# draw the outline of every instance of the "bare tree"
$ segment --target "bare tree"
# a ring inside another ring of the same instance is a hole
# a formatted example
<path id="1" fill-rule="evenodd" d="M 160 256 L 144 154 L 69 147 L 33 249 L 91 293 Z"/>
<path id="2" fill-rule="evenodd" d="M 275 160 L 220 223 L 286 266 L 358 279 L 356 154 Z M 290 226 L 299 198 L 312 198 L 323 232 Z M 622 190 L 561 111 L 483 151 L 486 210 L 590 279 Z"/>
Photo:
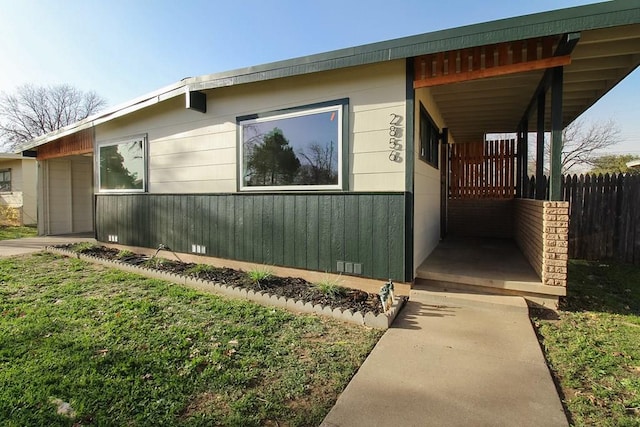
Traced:
<path id="1" fill-rule="evenodd" d="M 563 145 L 561 157 L 561 168 L 562 174 L 570 173 L 575 168 L 588 166 L 589 167 L 595 166 L 595 161 L 602 156 L 602 152 L 620 142 L 620 131 L 615 121 L 611 119 L 604 121 L 598 121 L 587 124 L 584 120 L 578 119 L 568 125 L 563 131 L 562 135 Z M 548 162 L 551 152 L 550 147 L 549 138 L 545 138 L 545 156 Z"/>
<path id="2" fill-rule="evenodd" d="M 337 164 L 333 141 L 326 145 L 315 142 L 307 147 L 308 153 L 303 150 L 298 153 L 306 162 L 301 169 L 300 177 L 302 184 L 321 185 L 336 184 L 338 181 L 338 174 L 335 168 Z"/>
<path id="3" fill-rule="evenodd" d="M 97 112 L 106 105 L 106 100 L 101 97 L 94 92 L 84 92 L 69 85 L 57 85 L 48 87 L 29 85 L 24 85 L 17 88 L 14 94 L 0 93 L 0 134 L 5 149 L 13 149 L 37 137 L 83 119 Z"/>

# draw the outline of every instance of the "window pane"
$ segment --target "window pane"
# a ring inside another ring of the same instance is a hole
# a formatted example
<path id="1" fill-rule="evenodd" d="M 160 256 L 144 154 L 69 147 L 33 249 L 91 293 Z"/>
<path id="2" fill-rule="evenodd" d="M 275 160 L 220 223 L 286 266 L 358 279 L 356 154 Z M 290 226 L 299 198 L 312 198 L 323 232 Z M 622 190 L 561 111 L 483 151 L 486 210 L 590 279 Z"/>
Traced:
<path id="1" fill-rule="evenodd" d="M 100 146 L 100 190 L 112 190 L 116 189 L 129 190 L 140 190 L 144 189 L 144 163 L 143 140 L 137 140 L 113 145 Z"/>
<path id="2" fill-rule="evenodd" d="M 243 187 L 288 186 L 300 186 L 339 185 L 340 111 L 336 108 L 331 110 L 308 114 L 248 121 L 241 124 L 243 144 Z"/>
<path id="3" fill-rule="evenodd" d="M 5 171 L 0 171 L 0 191 L 5 192 L 10 192 L 11 190 L 11 171 L 9 170 L 3 170 Z"/>
<path id="4" fill-rule="evenodd" d="M 432 122 L 423 106 L 421 104 L 420 117 L 420 149 L 419 158 L 430 164 L 436 168 L 438 168 L 439 158 L 438 160 L 439 150 L 439 132 L 437 128 Z"/>

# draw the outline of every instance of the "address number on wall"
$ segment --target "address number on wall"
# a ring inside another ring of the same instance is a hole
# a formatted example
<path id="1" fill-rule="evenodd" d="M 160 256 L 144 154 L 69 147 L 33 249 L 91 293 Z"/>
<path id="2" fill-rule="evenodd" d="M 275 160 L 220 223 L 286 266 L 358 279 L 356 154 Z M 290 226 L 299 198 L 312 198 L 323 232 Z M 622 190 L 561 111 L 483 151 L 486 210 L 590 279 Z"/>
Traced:
<path id="1" fill-rule="evenodd" d="M 389 160 L 398 163 L 402 162 L 401 152 L 403 148 L 402 144 L 403 138 L 403 130 L 402 125 L 403 117 L 394 113 L 391 113 L 391 119 L 389 123 L 389 149 L 391 150 L 389 154 Z"/>

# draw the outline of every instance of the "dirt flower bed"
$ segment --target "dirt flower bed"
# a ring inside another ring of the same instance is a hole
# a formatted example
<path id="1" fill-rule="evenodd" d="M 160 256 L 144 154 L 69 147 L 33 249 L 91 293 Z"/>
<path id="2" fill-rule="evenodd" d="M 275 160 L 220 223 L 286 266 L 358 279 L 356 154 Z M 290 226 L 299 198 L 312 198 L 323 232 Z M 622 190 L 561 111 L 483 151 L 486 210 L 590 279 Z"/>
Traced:
<path id="1" fill-rule="evenodd" d="M 309 303 L 363 313 L 370 312 L 376 315 L 383 313 L 383 308 L 378 295 L 354 289 L 343 287 L 336 283 L 329 281 L 322 283 L 311 283 L 301 278 L 275 276 L 268 271 L 258 269 L 246 272 L 229 268 L 221 268 L 204 264 L 188 263 L 134 253 L 127 250 L 120 250 L 97 245 L 75 244 L 56 246 L 59 248 L 98 258 L 122 262 L 127 264 L 200 279 L 229 286 L 238 287 L 256 292 L 303 301 Z"/>

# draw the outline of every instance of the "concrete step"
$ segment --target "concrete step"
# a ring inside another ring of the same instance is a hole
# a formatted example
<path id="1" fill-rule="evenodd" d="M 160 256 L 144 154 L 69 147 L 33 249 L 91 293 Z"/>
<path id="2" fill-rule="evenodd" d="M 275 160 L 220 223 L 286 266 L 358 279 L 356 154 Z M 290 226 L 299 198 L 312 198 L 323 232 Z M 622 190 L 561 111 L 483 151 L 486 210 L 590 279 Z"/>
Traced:
<path id="1" fill-rule="evenodd" d="M 410 300 L 417 301 L 427 304 L 436 304 L 449 305 L 462 304 L 479 308 L 494 309 L 498 307 L 503 310 L 528 313 L 528 306 L 526 300 L 520 296 L 496 295 L 479 293 L 472 291 L 468 291 L 425 286 L 419 286 L 411 290 L 410 296 Z"/>

